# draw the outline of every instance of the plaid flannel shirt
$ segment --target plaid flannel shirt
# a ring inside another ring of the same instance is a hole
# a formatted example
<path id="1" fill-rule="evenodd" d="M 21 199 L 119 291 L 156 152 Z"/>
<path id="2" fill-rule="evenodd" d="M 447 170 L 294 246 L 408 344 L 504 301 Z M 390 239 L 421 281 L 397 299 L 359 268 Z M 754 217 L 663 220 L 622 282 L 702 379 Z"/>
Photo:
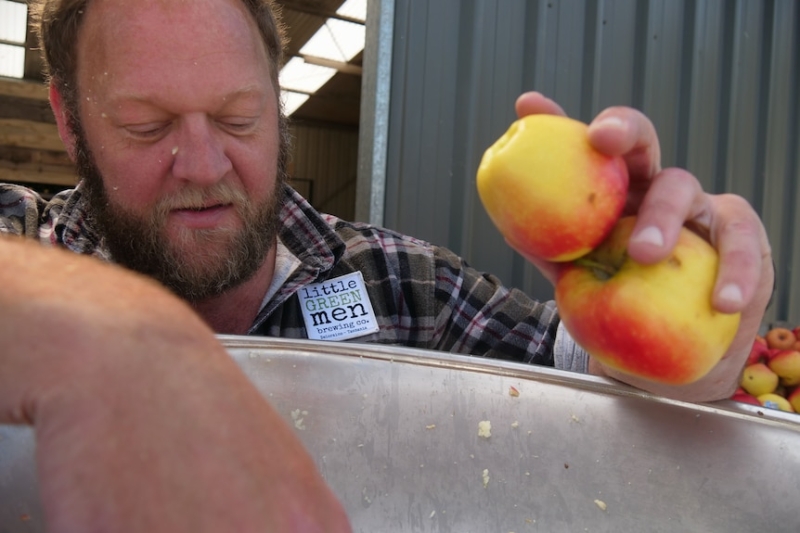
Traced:
<path id="1" fill-rule="evenodd" d="M 262 308 L 249 331 L 253 335 L 295 338 L 307 338 L 297 293 L 302 287 L 357 271 L 361 272 L 380 327 L 379 331 L 353 341 L 393 344 L 585 371 L 585 362 L 578 353 L 577 362 L 572 360 L 574 346 L 561 340 L 561 355 L 554 355 L 557 330 L 563 338 L 554 302 L 536 302 L 518 290 L 504 287 L 496 277 L 475 270 L 451 251 L 393 231 L 361 223 L 347 222 L 333 216 L 320 214 L 288 185 L 284 191 L 286 202 L 281 214 L 283 226 L 279 237 L 284 246 L 299 260 L 299 264 Z M 93 226 L 85 195 L 80 183 L 76 188 L 56 195 L 48 202 L 32 191 L 17 185 L 0 185 L 0 231 L 29 237 L 50 245 L 64 247 L 78 253 L 91 255 L 106 261 L 114 261 Z"/>

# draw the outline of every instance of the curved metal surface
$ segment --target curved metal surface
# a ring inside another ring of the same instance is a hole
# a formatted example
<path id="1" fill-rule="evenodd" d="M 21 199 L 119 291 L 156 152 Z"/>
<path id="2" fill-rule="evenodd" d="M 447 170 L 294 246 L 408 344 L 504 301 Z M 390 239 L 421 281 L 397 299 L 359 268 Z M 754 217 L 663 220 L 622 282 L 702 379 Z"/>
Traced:
<path id="1" fill-rule="evenodd" d="M 800 416 L 729 402 L 703 406 L 666 400 L 602 379 L 504 362 L 393 347 L 241 337 L 221 337 L 229 352 L 261 392 L 291 424 L 346 507 L 356 532 L 525 532 L 628 531 L 671 532 L 797 531 L 800 517 L 796 503 L 800 487 Z M 34 439 L 30 429 L 0 425 L 0 533 L 44 531 L 35 480 Z M 488 421 L 491 425 L 491 437 L 480 436 Z"/>

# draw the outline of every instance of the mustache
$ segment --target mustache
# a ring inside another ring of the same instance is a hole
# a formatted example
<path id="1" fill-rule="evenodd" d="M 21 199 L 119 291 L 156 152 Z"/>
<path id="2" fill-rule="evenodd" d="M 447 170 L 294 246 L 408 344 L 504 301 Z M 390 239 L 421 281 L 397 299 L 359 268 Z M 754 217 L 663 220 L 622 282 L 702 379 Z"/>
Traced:
<path id="1" fill-rule="evenodd" d="M 187 186 L 172 194 L 160 199 L 154 207 L 154 212 L 160 215 L 165 215 L 171 211 L 182 209 L 194 209 L 198 210 L 217 205 L 233 205 L 239 208 L 248 205 L 249 201 L 244 191 L 226 182 L 219 182 L 210 187 Z"/>

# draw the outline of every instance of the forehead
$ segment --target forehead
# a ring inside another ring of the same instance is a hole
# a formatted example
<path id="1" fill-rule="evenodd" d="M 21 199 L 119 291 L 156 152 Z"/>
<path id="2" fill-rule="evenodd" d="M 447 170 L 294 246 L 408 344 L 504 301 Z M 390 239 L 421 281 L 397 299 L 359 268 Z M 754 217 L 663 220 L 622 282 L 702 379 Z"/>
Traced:
<path id="1" fill-rule="evenodd" d="M 237 81 L 240 77 L 261 78 L 270 70 L 268 57 L 256 23 L 241 0 L 92 0 L 88 6 L 78 39 L 78 78 L 81 85 L 94 80 L 117 83 L 166 85 L 201 81 L 205 84 Z"/>

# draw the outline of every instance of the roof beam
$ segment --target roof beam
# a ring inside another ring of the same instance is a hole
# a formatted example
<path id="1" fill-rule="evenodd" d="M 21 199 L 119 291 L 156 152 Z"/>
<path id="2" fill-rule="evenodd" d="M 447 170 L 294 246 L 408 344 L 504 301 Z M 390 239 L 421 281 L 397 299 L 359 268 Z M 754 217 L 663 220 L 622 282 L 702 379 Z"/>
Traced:
<path id="1" fill-rule="evenodd" d="M 362 76 L 363 72 L 363 68 L 360 66 L 333 60 L 326 58 L 304 54 L 299 55 L 305 62 L 309 64 L 331 68 L 343 73 L 359 76 Z"/>
<path id="2" fill-rule="evenodd" d="M 65 152 L 66 148 L 60 138 L 58 132 L 56 125 L 25 120 L 13 119 L 0 119 L 0 145 L 6 145 L 14 147 L 20 147 Z"/>
<path id="3" fill-rule="evenodd" d="M 69 170 L 36 168 L 25 165 L 12 165 L 5 161 L 0 161 L 0 169 L 2 172 L 4 182 L 10 182 L 53 185 L 61 187 L 70 187 L 75 185 L 78 181 L 77 173 L 68 171 Z"/>
<path id="4" fill-rule="evenodd" d="M 301 2 L 293 0 L 282 0 L 278 3 L 285 9 L 325 19 L 329 18 L 364 25 L 365 22 L 356 18 L 341 15 L 333 11 L 309 6 Z"/>
<path id="5" fill-rule="evenodd" d="M 7 96 L 29 98 L 39 100 L 49 101 L 49 92 L 47 86 L 42 83 L 36 83 L 32 82 L 15 80 L 10 78 L 4 78 L 0 77 L 0 96 Z"/>

